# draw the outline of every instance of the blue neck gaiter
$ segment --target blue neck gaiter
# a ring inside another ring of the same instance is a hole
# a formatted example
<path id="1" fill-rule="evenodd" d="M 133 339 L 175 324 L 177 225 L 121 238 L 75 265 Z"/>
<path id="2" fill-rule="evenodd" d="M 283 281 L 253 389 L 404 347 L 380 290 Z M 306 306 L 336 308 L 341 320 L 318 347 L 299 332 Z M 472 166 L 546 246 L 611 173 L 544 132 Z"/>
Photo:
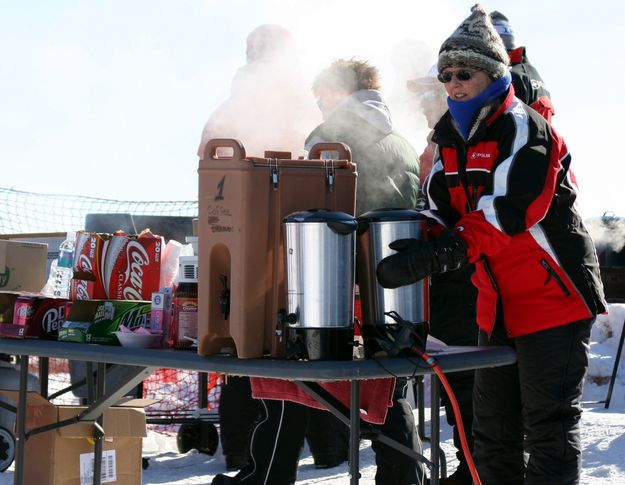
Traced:
<path id="1" fill-rule="evenodd" d="M 511 76 L 509 72 L 501 78 L 494 81 L 485 89 L 475 97 L 466 101 L 455 101 L 448 97 L 447 101 L 450 113 L 453 118 L 456 122 L 465 139 L 468 139 L 470 131 L 474 122 L 477 113 L 481 107 L 503 94 L 509 87 L 511 83 Z"/>

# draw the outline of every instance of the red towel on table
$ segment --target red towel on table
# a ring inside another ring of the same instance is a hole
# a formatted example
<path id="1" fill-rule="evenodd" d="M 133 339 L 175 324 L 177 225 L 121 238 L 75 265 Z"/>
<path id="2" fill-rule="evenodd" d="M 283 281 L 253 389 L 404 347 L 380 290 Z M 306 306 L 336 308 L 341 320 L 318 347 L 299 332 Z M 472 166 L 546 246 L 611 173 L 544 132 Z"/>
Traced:
<path id="1" fill-rule="evenodd" d="M 389 378 L 369 379 L 360 381 L 360 415 L 363 420 L 373 424 L 383 424 L 386 416 L 388 407 L 392 406 L 392 398 L 395 385 L 395 378 Z M 281 379 L 250 377 L 252 396 L 259 399 L 287 400 L 320 409 L 327 409 L 293 382 Z M 350 381 L 332 381 L 318 383 L 326 390 L 348 407 L 350 406 Z"/>

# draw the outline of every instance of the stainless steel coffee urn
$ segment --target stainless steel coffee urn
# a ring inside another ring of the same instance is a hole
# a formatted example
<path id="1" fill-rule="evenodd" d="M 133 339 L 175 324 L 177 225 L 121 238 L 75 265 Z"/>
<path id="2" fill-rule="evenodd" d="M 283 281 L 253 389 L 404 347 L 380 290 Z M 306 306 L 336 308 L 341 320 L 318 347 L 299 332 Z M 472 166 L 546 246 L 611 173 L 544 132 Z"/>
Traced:
<path id="1" fill-rule="evenodd" d="M 395 252 L 388 247 L 390 243 L 399 239 L 409 238 L 422 239 L 425 234 L 425 219 L 418 211 L 409 209 L 379 209 L 367 212 L 358 217 L 357 254 L 357 269 L 363 325 L 362 333 L 365 340 L 365 351 L 367 351 L 368 337 L 377 338 L 385 333 L 385 327 L 396 325 L 396 320 L 388 314 L 393 312 L 404 320 L 413 323 L 423 323 L 425 333 L 429 316 L 428 299 L 428 283 L 427 278 L 419 282 L 394 289 L 386 289 L 377 283 L 376 270 L 379 261 Z"/>
<path id="2" fill-rule="evenodd" d="M 357 220 L 347 213 L 316 209 L 289 214 L 283 221 L 285 238 L 287 309 L 279 318 L 287 336 L 287 356 L 306 358 L 312 360 L 351 360 L 353 352 L 353 324 L 355 253 Z"/>

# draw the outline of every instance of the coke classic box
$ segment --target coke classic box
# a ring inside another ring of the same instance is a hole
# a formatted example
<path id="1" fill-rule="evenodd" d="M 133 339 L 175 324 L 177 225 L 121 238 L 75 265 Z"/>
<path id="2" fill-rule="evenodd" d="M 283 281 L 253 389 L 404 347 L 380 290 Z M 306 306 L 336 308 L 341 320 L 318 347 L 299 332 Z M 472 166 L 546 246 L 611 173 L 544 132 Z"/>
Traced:
<path id="1" fill-rule="evenodd" d="M 113 234 L 90 233 L 82 231 L 78 233 L 74 259 L 74 279 L 72 283 L 71 299 L 76 300 L 104 299 L 115 300 L 150 300 L 153 292 L 159 289 L 161 257 L 164 239 L 147 230 L 137 235 L 130 235 L 120 232 Z"/>

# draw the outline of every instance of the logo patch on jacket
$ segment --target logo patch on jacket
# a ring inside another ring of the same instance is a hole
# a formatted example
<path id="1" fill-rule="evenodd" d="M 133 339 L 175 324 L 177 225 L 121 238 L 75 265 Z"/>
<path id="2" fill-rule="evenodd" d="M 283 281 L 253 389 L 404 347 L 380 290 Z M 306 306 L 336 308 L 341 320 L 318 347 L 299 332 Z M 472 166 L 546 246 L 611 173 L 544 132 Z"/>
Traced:
<path id="1" fill-rule="evenodd" d="M 474 170 L 480 170 L 491 171 L 494 163 L 497 159 L 498 155 L 497 142 L 493 141 L 488 141 L 484 142 L 481 142 L 474 146 L 469 148 L 467 152 L 467 171 Z"/>

